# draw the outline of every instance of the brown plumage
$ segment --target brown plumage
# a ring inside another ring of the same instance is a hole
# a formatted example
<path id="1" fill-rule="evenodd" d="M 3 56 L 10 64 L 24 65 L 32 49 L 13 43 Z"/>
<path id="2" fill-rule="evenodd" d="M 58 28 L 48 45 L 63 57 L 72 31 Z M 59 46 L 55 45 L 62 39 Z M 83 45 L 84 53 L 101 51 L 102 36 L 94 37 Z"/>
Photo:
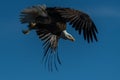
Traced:
<path id="1" fill-rule="evenodd" d="M 21 17 L 20 19 L 22 23 L 27 23 L 29 24 L 28 28 L 29 28 L 28 30 L 24 30 L 23 33 L 27 33 L 31 30 L 36 30 L 37 34 L 42 41 L 44 42 L 43 45 L 44 50 L 43 61 L 44 61 L 46 65 L 47 63 L 49 67 L 48 67 L 51 72 L 53 68 L 52 68 L 54 65 L 57 71 L 57 64 L 56 62 L 57 60 L 59 64 L 61 64 L 60 60 L 58 56 L 57 50 L 58 46 L 58 42 L 60 38 L 67 39 L 73 41 L 75 40 L 72 35 L 68 34 L 66 30 L 66 23 L 68 22 L 79 34 L 83 33 L 85 41 L 86 39 L 88 43 L 93 41 L 94 40 L 98 41 L 97 38 L 96 33 L 98 33 L 97 29 L 94 23 L 91 19 L 87 14 L 77 10 L 69 8 L 51 7 L 47 7 L 43 5 L 39 5 L 41 6 L 34 6 L 24 9 L 21 13 Z"/>

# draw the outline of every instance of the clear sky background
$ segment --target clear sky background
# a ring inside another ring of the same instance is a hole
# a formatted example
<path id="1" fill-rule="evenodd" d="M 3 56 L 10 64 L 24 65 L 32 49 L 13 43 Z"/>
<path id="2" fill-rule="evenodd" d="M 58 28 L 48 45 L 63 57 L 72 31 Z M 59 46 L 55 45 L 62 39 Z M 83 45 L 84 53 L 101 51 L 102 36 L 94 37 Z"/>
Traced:
<path id="1" fill-rule="evenodd" d="M 0 80 L 120 80 L 120 0 L 1 0 L 0 3 Z M 33 31 L 28 35 L 24 35 L 21 31 L 27 27 L 19 22 L 19 19 L 20 11 L 25 8 L 29 6 L 35 5 L 38 4 L 45 4 L 52 7 L 56 6 L 65 7 L 70 7 L 76 9 L 81 10 L 89 14 L 95 23 L 99 31 L 98 37 L 99 41 L 97 42 L 92 43 L 88 44 L 87 42 L 83 40 L 83 36 L 79 36 L 70 25 L 67 29 L 69 33 L 70 33 L 76 38 L 75 42 L 66 41 L 64 40 L 60 40 L 59 47 L 59 51 L 60 57 L 62 61 L 62 65 L 59 68 L 59 72 L 54 71 L 52 73 L 47 71 L 41 64 L 42 43 L 38 38 L 38 37 L 34 31 Z"/>

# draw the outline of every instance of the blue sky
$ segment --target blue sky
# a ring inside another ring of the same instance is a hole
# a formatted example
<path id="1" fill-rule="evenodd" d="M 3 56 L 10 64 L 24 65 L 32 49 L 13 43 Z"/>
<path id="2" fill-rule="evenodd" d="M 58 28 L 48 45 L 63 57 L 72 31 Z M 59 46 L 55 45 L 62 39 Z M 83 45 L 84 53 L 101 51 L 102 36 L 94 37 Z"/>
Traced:
<path id="1" fill-rule="evenodd" d="M 20 1 L 14 0 L 1 0 L 0 5 L 0 80 L 120 80 L 120 41 L 120 35 L 119 37 L 120 31 L 120 4 L 119 6 L 120 0 L 111 0 L 107 1 L 103 0 L 89 0 L 91 1 L 85 0 L 18 0 Z M 62 61 L 62 65 L 59 68 L 59 72 L 54 71 L 52 73 L 45 70 L 41 64 L 42 43 L 38 38 L 35 32 L 33 31 L 28 35 L 23 35 L 21 31 L 21 30 L 26 28 L 26 25 L 24 25 L 20 24 L 19 19 L 20 11 L 25 8 L 29 6 L 35 5 L 38 4 L 45 4 L 48 6 L 55 7 L 53 6 L 70 7 L 76 9 L 81 10 L 89 14 L 95 23 L 99 31 L 98 37 L 99 41 L 97 42 L 92 43 L 88 44 L 83 40 L 83 36 L 79 36 L 69 25 L 67 29 L 76 39 L 77 40 L 74 42 L 67 41 L 63 40 L 60 40 L 59 47 L 59 53 Z"/>

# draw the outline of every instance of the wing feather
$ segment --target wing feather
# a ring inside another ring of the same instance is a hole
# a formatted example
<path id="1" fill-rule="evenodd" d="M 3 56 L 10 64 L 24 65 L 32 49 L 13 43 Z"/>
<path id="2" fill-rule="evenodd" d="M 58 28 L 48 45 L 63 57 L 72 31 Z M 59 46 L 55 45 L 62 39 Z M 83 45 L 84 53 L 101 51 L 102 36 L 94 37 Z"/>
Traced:
<path id="1" fill-rule="evenodd" d="M 92 20 L 87 14 L 80 11 L 68 8 L 56 8 L 56 10 L 61 16 L 65 21 L 66 19 L 66 22 L 69 22 L 70 26 L 71 24 L 74 29 L 75 27 L 75 30 L 79 32 L 80 35 L 83 30 L 84 39 L 88 41 L 89 42 L 93 42 L 93 40 L 94 38 L 97 42 L 97 36 L 95 35 L 99 32 L 98 31 L 95 25 Z"/>
<path id="2" fill-rule="evenodd" d="M 45 29 L 38 29 L 36 30 L 37 34 L 38 36 L 39 34 L 39 38 L 43 41 L 44 41 L 43 46 L 44 52 L 43 57 L 43 61 L 45 64 L 46 65 L 47 65 L 49 70 L 52 71 L 53 69 L 53 65 L 57 71 L 57 63 L 60 64 L 61 64 L 61 61 L 60 60 L 57 52 L 58 44 L 59 37 L 58 36 L 51 33 L 47 30 Z"/>
<path id="3" fill-rule="evenodd" d="M 27 23 L 36 22 L 34 21 L 38 18 L 37 17 L 41 15 L 46 16 L 47 15 L 45 9 L 46 9 L 44 5 L 38 5 L 30 7 L 29 7 L 21 11 L 20 19 L 21 23 Z"/>

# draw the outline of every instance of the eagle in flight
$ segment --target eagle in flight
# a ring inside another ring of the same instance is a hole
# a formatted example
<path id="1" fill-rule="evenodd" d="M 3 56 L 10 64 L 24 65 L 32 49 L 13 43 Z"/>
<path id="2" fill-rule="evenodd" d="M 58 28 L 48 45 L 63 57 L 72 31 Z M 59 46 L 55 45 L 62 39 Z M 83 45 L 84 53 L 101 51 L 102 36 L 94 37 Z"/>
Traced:
<path id="1" fill-rule="evenodd" d="M 28 34 L 31 30 L 35 30 L 40 39 L 43 41 L 43 46 L 44 52 L 43 57 L 42 59 L 45 64 L 46 65 L 47 65 L 49 70 L 52 71 L 54 66 L 57 71 L 57 65 L 62 63 L 60 61 L 57 49 L 58 49 L 58 43 L 61 38 L 66 40 L 75 41 L 75 39 L 71 34 L 67 32 L 66 27 L 68 22 L 79 34 L 83 34 L 85 40 L 89 43 L 95 41 L 93 40 L 98 41 L 96 34 L 98 33 L 98 31 L 94 23 L 88 14 L 85 13 L 81 11 L 70 8 L 52 7 L 47 7 L 44 5 L 36 5 L 34 6 L 33 6 L 26 8 L 22 10 L 20 16 L 20 20 L 22 24 L 28 24 L 28 29 L 23 31 L 24 34 Z"/>

